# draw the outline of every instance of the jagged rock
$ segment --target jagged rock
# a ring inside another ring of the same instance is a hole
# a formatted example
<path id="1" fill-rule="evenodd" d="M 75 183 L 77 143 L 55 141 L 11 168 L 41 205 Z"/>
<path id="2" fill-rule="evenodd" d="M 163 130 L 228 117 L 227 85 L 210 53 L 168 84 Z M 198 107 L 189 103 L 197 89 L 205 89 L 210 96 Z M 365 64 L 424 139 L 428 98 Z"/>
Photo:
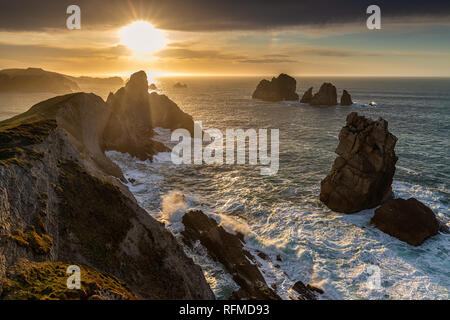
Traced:
<path id="1" fill-rule="evenodd" d="M 417 246 L 421 244 L 428 238 L 437 234 L 440 228 L 440 224 L 432 210 L 422 203 L 414 198 L 406 199 L 392 199 L 384 204 L 376 210 L 374 215 L 371 221 L 377 228 L 386 233 L 412 245 Z"/>
<path id="2" fill-rule="evenodd" d="M 308 284 L 306 287 L 310 290 L 316 292 L 320 294 L 324 294 L 324 290 L 323 289 L 311 284 Z"/>
<path id="3" fill-rule="evenodd" d="M 151 90 L 157 90 L 158 89 L 156 85 L 153 83 L 151 84 L 150 84 L 148 88 Z"/>
<path id="4" fill-rule="evenodd" d="M 312 94 L 313 87 L 310 87 L 303 95 L 300 101 L 302 103 L 310 103 L 310 102 L 313 97 L 313 92 Z"/>
<path id="5" fill-rule="evenodd" d="M 288 75 L 286 74 L 280 74 L 277 78 L 273 77 L 271 81 L 265 80 L 261 80 L 257 87 L 252 96 L 253 99 L 261 99 L 267 101 L 281 101 L 285 100 L 290 101 L 294 101 L 300 99 L 296 91 L 296 80 Z"/>
<path id="6" fill-rule="evenodd" d="M 301 300 L 316 300 L 317 298 L 314 294 L 303 282 L 299 281 L 298 281 L 293 285 L 292 290 L 296 291 L 300 296 L 298 299 Z"/>
<path id="7" fill-rule="evenodd" d="M 336 150 L 337 156 L 329 174 L 321 183 L 320 200 L 331 209 L 338 212 L 351 213 L 374 207 L 391 198 L 392 194 L 391 186 L 395 170 L 395 166 L 397 159 L 394 150 L 397 138 L 388 131 L 388 122 L 382 119 L 375 121 L 371 120 L 352 112 L 347 116 L 346 123 L 339 135 L 339 144 Z"/>
<path id="8" fill-rule="evenodd" d="M 310 105 L 317 106 L 321 105 L 328 106 L 332 106 L 337 105 L 337 94 L 336 87 L 330 83 L 323 83 L 320 88 L 318 93 L 314 94 L 314 95 L 310 101 Z"/>
<path id="9" fill-rule="evenodd" d="M 147 77 L 145 71 L 140 71 L 132 75 L 126 86 L 120 89 L 114 94 L 110 94 L 107 100 L 107 104 L 111 110 L 110 118 L 104 131 L 103 142 L 103 150 L 115 150 L 128 153 L 143 160 L 147 159 L 151 159 L 154 154 L 168 150 L 163 144 L 152 139 L 154 133 L 153 128 L 158 127 L 169 128 L 173 130 L 180 128 L 184 128 L 193 133 L 193 129 L 194 125 L 192 117 L 182 111 L 175 103 L 165 96 L 156 93 L 148 94 L 148 86 Z"/>
<path id="10" fill-rule="evenodd" d="M 231 298 L 236 299 L 256 299 L 260 300 L 275 299 L 281 299 L 272 289 L 268 287 L 263 276 L 255 263 L 249 261 L 256 261 L 252 254 L 243 248 L 244 237 L 240 234 L 234 235 L 226 231 L 213 219 L 208 217 L 202 211 L 196 211 L 190 211 L 184 215 L 182 221 L 184 225 L 185 229 L 182 233 L 184 242 L 191 247 L 198 241 L 207 249 L 210 256 L 214 259 L 222 264 L 228 272 L 232 275 L 235 282 L 240 286 L 240 290 L 234 292 Z"/>
<path id="11" fill-rule="evenodd" d="M 349 106 L 353 104 L 353 102 L 351 98 L 351 95 L 346 91 L 348 90 L 343 90 L 343 92 L 341 98 L 340 105 L 343 106 Z"/>
<path id="12" fill-rule="evenodd" d="M 92 94 L 78 93 L 53 98 L 35 105 L 27 112 L 0 123 L 0 296 L 4 290 L 8 271 L 22 258 L 30 261 L 61 262 L 84 266 L 112 275 L 127 285 L 134 294 L 143 299 L 215 299 L 199 266 L 186 256 L 181 246 L 162 224 L 153 219 L 144 209 L 140 208 L 129 190 L 110 175 L 117 171 L 116 176 L 122 176 L 120 169 L 104 156 L 101 148 L 103 132 L 112 110 L 98 97 Z M 139 85 L 130 89 L 138 91 L 142 89 Z"/>

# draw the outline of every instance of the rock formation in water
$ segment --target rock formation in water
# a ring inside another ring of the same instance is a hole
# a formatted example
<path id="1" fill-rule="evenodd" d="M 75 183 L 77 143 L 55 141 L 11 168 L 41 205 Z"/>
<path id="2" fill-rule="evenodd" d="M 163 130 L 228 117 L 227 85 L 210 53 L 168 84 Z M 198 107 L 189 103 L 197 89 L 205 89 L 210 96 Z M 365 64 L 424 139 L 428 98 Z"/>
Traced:
<path id="1" fill-rule="evenodd" d="M 428 238 L 437 234 L 440 228 L 440 224 L 432 210 L 422 203 L 414 198 L 406 199 L 392 199 L 384 204 L 376 210 L 374 215 L 371 221 L 377 228 L 386 233 L 412 245 L 417 246 L 421 244 Z"/>
<path id="2" fill-rule="evenodd" d="M 380 118 L 376 121 L 371 120 L 352 112 L 347 116 L 346 123 L 339 135 L 339 142 L 336 152 L 338 156 L 335 160 L 330 172 L 326 178 L 321 182 L 320 200 L 331 209 L 338 212 L 351 213 L 375 207 L 383 202 L 392 198 L 391 186 L 395 170 L 395 166 L 397 159 L 394 150 L 397 138 L 388 131 L 388 122 Z"/>
<path id="3" fill-rule="evenodd" d="M 311 100 L 313 96 L 312 90 L 313 92 L 313 87 L 310 87 L 303 95 L 300 101 L 302 103 L 310 103 Z"/>
<path id="4" fill-rule="evenodd" d="M 149 102 L 142 93 L 147 90 L 147 84 L 142 74 L 136 74 L 121 92 L 111 97 L 112 101 L 108 104 L 94 94 L 79 93 L 56 97 L 42 102 L 32 107 L 29 111 L 0 123 L 0 298 L 18 298 L 33 295 L 35 299 L 50 297 L 59 297 L 58 283 L 41 288 L 50 277 L 56 279 L 66 265 L 78 265 L 93 278 L 82 285 L 87 294 L 83 298 L 97 298 L 190 299 L 215 299 L 200 268 L 187 257 L 176 239 L 158 222 L 139 206 L 129 190 L 112 176 L 121 177 L 121 170 L 103 154 L 105 130 L 110 124 L 111 118 L 125 122 L 123 134 L 134 137 L 143 132 L 138 117 L 151 124 L 150 112 L 137 104 Z M 106 288 L 105 292 L 96 289 L 102 282 Z M 22 273 L 31 278 L 24 284 Z M 39 282 L 32 283 L 35 275 L 39 275 Z M 121 102 L 129 103 L 127 112 Z M 108 293 L 109 288 L 114 289 L 115 296 Z M 141 136 L 141 141 L 151 137 Z M 147 151 L 145 143 L 140 146 Z"/>
<path id="5" fill-rule="evenodd" d="M 151 83 L 148 87 L 149 90 L 157 90 L 158 89 L 156 85 L 153 83 Z"/>
<path id="6" fill-rule="evenodd" d="M 267 101 L 295 101 L 300 98 L 296 92 L 296 80 L 288 75 L 286 74 L 280 74 L 277 78 L 273 77 L 271 81 L 265 80 L 261 80 L 257 87 L 252 96 L 253 99 L 259 99 Z"/>
<path id="7" fill-rule="evenodd" d="M 343 106 L 349 106 L 353 104 L 353 102 L 350 94 L 349 94 L 347 90 L 343 90 L 342 97 L 341 95 L 340 105 Z"/>
<path id="8" fill-rule="evenodd" d="M 209 217 L 200 211 L 190 211 L 184 215 L 182 221 L 185 228 L 182 233 L 184 242 L 191 247 L 198 241 L 205 247 L 211 257 L 222 264 L 227 271 L 232 275 L 233 279 L 241 288 L 232 294 L 231 299 L 246 299 L 271 300 L 280 298 L 267 284 L 256 263 L 256 259 L 251 253 L 244 249 L 244 238 L 242 234 L 235 235 L 228 232 L 222 227 L 218 225 L 214 219 Z M 301 293 L 303 298 L 308 299 L 313 295 L 308 288 L 304 293 Z"/>
<path id="9" fill-rule="evenodd" d="M 148 94 L 148 87 L 147 76 L 143 70 L 132 75 L 126 86 L 120 89 L 114 94 L 110 94 L 107 100 L 108 107 L 111 109 L 110 117 L 106 126 L 103 139 L 104 143 L 103 148 L 106 150 L 116 150 L 122 152 L 126 152 L 143 160 L 152 158 L 152 155 L 162 151 L 167 151 L 167 148 L 162 144 L 151 139 L 154 134 L 153 128 L 158 127 L 169 128 L 173 130 L 180 128 L 184 128 L 188 130 L 193 134 L 194 123 L 192 117 L 181 110 L 175 103 L 165 96 L 156 93 Z"/>
<path id="10" fill-rule="evenodd" d="M 328 106 L 332 106 L 337 105 L 337 94 L 336 87 L 330 83 L 323 83 L 320 88 L 318 92 L 312 97 L 309 103 L 313 106 L 321 106 L 319 105 Z"/>

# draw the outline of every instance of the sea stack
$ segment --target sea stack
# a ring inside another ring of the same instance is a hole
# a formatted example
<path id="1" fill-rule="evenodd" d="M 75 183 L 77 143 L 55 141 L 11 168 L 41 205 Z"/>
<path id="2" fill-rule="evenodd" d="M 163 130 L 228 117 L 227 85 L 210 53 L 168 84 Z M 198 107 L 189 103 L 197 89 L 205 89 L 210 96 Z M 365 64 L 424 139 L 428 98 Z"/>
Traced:
<path id="1" fill-rule="evenodd" d="M 336 87 L 330 83 L 323 83 L 320 88 L 318 93 L 314 94 L 309 103 L 313 106 L 318 106 L 322 105 L 325 106 L 332 106 L 337 105 L 337 94 Z"/>
<path id="2" fill-rule="evenodd" d="M 347 90 L 343 90 L 342 97 L 341 95 L 340 105 L 343 106 L 349 106 L 353 104 L 353 102 L 350 94 L 349 94 Z"/>
<path id="3" fill-rule="evenodd" d="M 300 101 L 302 103 L 310 103 L 313 96 L 312 89 L 313 91 L 313 87 L 310 87 L 303 95 Z"/>
<path id="4" fill-rule="evenodd" d="M 148 85 L 146 73 L 142 70 L 133 74 L 125 86 L 121 88 L 114 94 L 110 94 L 107 100 L 107 104 L 112 111 L 103 136 L 103 148 L 106 150 L 115 150 L 129 154 L 142 160 L 151 159 L 156 152 L 167 151 L 166 147 L 160 143 L 150 138 L 154 135 L 153 128 L 160 127 L 173 129 L 183 128 L 193 132 L 194 123 L 192 117 L 184 112 L 172 101 L 164 95 L 159 95 L 155 93 L 148 94 Z"/>
<path id="5" fill-rule="evenodd" d="M 393 199 L 385 203 L 375 211 L 375 214 L 371 221 L 377 228 L 386 233 L 412 245 L 417 246 L 421 244 L 428 238 L 437 234 L 440 228 L 440 224 L 432 210 L 422 203 L 414 198 L 406 199 Z"/>
<path id="6" fill-rule="evenodd" d="M 281 73 L 277 78 L 273 77 L 271 81 L 265 80 L 261 80 L 257 87 L 252 96 L 253 99 L 260 99 L 266 101 L 295 101 L 300 98 L 296 92 L 296 80 L 292 77 L 286 74 Z"/>
<path id="7" fill-rule="evenodd" d="M 347 117 L 346 122 L 339 135 L 339 143 L 335 151 L 338 155 L 328 175 L 321 183 L 320 200 L 332 210 L 345 213 L 354 213 L 366 209 L 372 208 L 392 198 L 391 186 L 395 170 L 395 165 L 398 159 L 394 150 L 397 140 L 395 136 L 388 131 L 388 122 L 380 118 L 376 121 L 360 116 L 355 112 L 351 112 Z"/>

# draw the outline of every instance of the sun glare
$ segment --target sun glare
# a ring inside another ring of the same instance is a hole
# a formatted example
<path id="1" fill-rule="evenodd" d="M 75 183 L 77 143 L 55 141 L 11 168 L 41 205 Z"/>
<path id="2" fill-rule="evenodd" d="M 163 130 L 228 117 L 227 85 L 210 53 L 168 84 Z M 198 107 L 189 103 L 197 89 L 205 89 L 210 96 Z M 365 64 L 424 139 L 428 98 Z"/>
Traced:
<path id="1" fill-rule="evenodd" d="M 164 47 L 166 41 L 164 35 L 162 31 L 155 28 L 149 23 L 145 21 L 137 21 L 121 29 L 120 33 L 121 43 L 129 48 L 133 51 L 137 53 L 145 54 L 154 52 Z"/>

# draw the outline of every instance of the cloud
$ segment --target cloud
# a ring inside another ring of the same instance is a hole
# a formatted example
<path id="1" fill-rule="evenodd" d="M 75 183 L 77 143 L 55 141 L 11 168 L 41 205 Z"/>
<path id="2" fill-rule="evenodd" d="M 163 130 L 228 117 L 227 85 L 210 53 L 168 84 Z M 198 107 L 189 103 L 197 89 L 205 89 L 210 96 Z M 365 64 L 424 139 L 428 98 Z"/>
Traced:
<path id="1" fill-rule="evenodd" d="M 31 58 L 35 60 L 41 59 L 45 61 L 60 59 L 83 59 L 87 60 L 96 59 L 103 59 L 107 60 L 112 59 L 117 59 L 121 57 L 129 56 L 131 54 L 128 48 L 121 45 L 102 48 L 84 48 L 80 47 L 74 48 L 66 48 L 38 45 L 21 45 L 0 43 L 0 50 L 2 59 L 17 60 L 27 60 Z"/>
<path id="2" fill-rule="evenodd" d="M 199 50 L 180 48 L 166 48 L 154 54 L 156 56 L 160 58 L 185 59 L 211 59 L 230 60 L 234 60 L 245 59 L 246 57 L 241 55 L 237 55 L 229 53 L 224 53 L 220 51 L 216 50 Z"/>
<path id="3" fill-rule="evenodd" d="M 268 0 L 264 1 L 254 0 L 193 0 L 189 1 L 181 0 L 95 0 L 79 0 L 75 2 L 81 7 L 82 19 L 82 28 L 118 27 L 137 19 L 145 19 L 150 21 L 158 27 L 167 30 L 190 31 L 261 30 L 297 26 L 333 24 L 354 22 L 365 24 L 366 14 L 366 8 L 374 2 L 367 0 L 334 1 L 324 0 Z M 17 30 L 35 30 L 49 28 L 65 28 L 66 8 L 73 2 L 68 0 L 46 1 L 44 6 L 42 1 L 17 0 L 13 1 L 3 1 L 0 5 L 0 29 Z M 446 0 L 430 0 L 426 1 L 414 0 L 405 1 L 379 0 L 375 3 L 380 6 L 383 18 L 398 19 L 414 17 L 420 18 L 428 17 L 427 21 L 435 21 L 450 17 L 450 2 Z"/>

